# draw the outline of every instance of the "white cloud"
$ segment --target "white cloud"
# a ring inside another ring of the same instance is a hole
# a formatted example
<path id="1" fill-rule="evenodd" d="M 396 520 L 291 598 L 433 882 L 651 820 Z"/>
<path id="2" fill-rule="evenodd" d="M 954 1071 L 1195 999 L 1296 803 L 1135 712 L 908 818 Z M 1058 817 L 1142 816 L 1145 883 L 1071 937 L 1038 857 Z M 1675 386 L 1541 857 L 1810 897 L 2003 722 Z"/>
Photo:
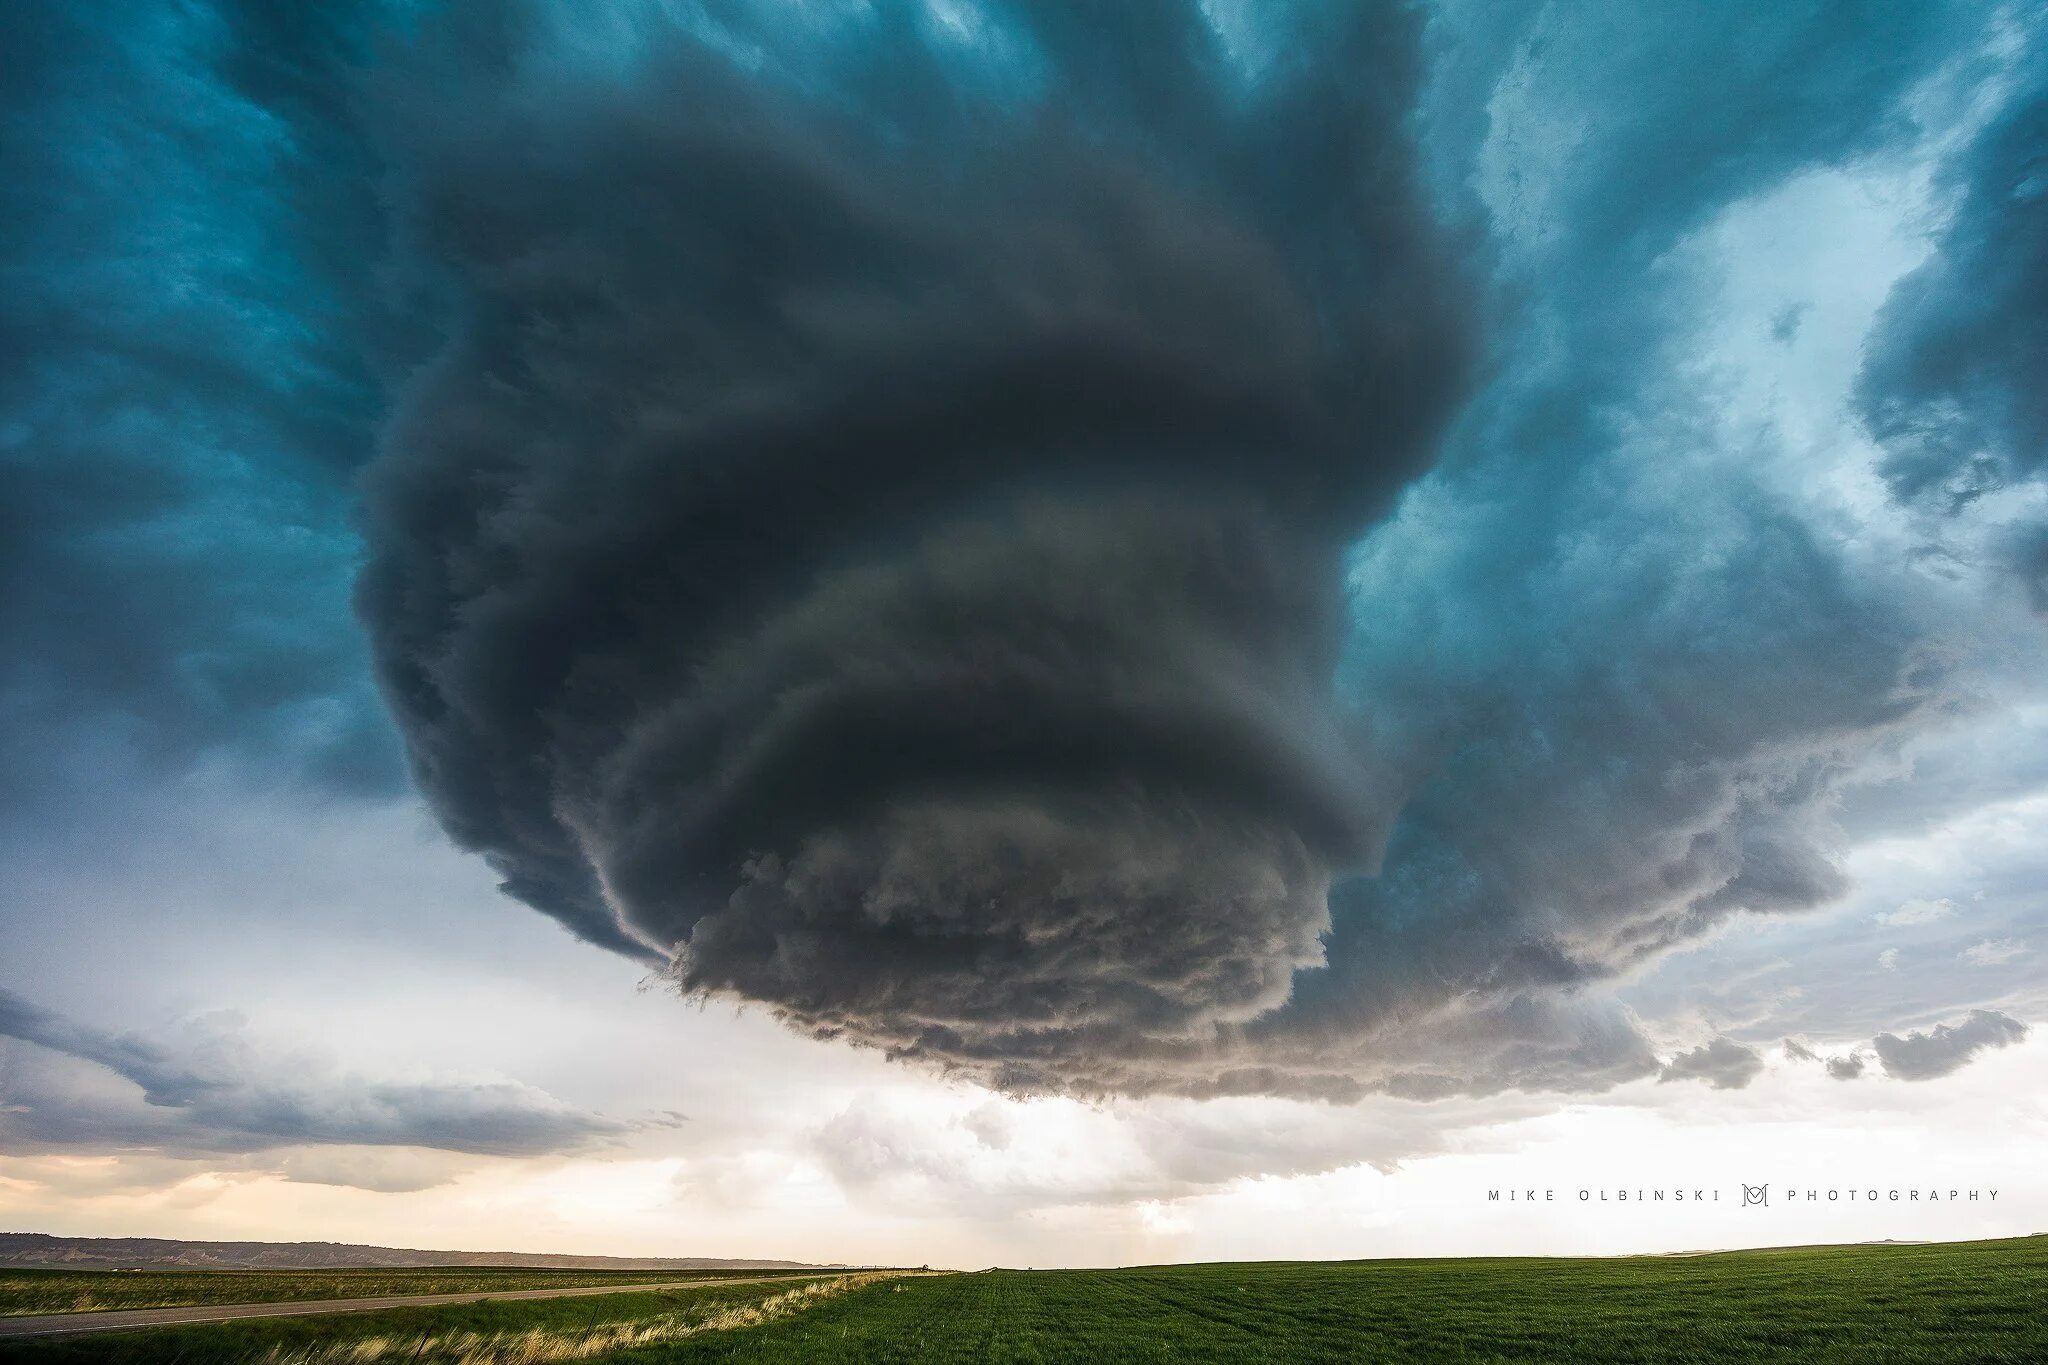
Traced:
<path id="1" fill-rule="evenodd" d="M 1878 914 L 1875 918 L 1877 923 L 1892 927 L 1902 927 L 1929 923 L 1952 916 L 1957 908 L 1952 898 L 1942 897 L 1934 899 L 1917 899 L 1907 900 L 1891 911 Z"/>
<path id="2" fill-rule="evenodd" d="M 2023 943 L 2013 938 L 1981 941 L 1963 950 L 1958 956 L 1962 960 L 1976 966 L 1994 966 L 2009 963 L 2027 954 L 2031 950 Z"/>
<path id="3" fill-rule="evenodd" d="M 1898 971 L 1900 950 L 1894 947 L 1883 950 L 1878 956 L 1878 964 L 1885 971 Z"/>

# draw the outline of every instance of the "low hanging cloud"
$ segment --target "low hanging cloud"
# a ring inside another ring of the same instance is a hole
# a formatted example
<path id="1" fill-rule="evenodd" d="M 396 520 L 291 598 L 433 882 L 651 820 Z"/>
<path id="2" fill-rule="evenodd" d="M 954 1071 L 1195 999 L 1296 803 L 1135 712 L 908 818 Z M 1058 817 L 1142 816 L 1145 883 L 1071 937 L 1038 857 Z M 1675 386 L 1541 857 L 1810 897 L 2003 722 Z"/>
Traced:
<path id="1" fill-rule="evenodd" d="M 1996 1010 L 1972 1010 L 1961 1022 L 1940 1024 L 1925 1032 L 1880 1033 L 1867 1045 L 1859 1045 L 1842 1054 L 1824 1055 L 1797 1039 L 1785 1039 L 1785 1052 L 1792 1061 L 1821 1063 L 1827 1075 L 1834 1080 L 1856 1080 L 1866 1075 L 1873 1057 L 1891 1079 L 1917 1081 L 1939 1078 L 1960 1070 L 1982 1052 L 2022 1041 L 2029 1031 L 2022 1022 Z M 1661 1079 L 1675 1079 L 1673 1070 L 1686 1062 L 1690 1075 L 1711 1072 L 1709 1047 L 1676 1058 Z M 1734 1052 L 1726 1051 L 1723 1060 L 1736 1061 Z M 1715 1047 L 1729 1040 L 1716 1039 Z"/>
<path id="2" fill-rule="evenodd" d="M 2023 1040 L 2029 1031 L 2023 1023 L 1999 1011 L 1973 1010 L 1959 1023 L 1938 1025 L 1927 1031 L 1903 1034 L 1881 1033 L 1872 1041 L 1872 1048 L 1888 1075 L 1904 1081 L 1922 1081 L 1946 1076 L 1962 1068 L 1982 1051 L 2009 1046 Z"/>
<path id="3" fill-rule="evenodd" d="M 203 1019 L 176 1035 L 161 1037 L 107 1033 L 0 990 L 0 1040 L 14 1040 L 0 1074 L 0 1143 L 13 1150 L 146 1148 L 184 1156 L 326 1146 L 420 1148 L 473 1155 L 526 1156 L 573 1151 L 621 1138 L 640 1126 L 577 1108 L 533 1087 L 509 1081 L 383 1081 L 335 1072 L 314 1060 L 266 1058 L 251 1047 L 233 1020 Z M 337 1158 L 300 1152 L 286 1167 L 304 1180 L 338 1169 Z M 375 1156 L 354 1158 L 358 1168 L 386 1172 L 389 1162 Z"/>
<path id="4" fill-rule="evenodd" d="M 1364 1165 L 1391 1175 L 1407 1162 L 1455 1146 L 1453 1135 L 1476 1124 L 1497 1125 L 1546 1111 L 1540 1099 L 1413 1102 L 1379 1096 L 1356 1108 L 1263 1098 L 1097 1105 L 1050 1098 L 1019 1102 L 954 1093 L 940 1107 L 928 1102 L 913 1108 L 875 1096 L 858 1099 L 807 1135 L 810 1156 L 853 1198 L 895 1210 L 920 1205 L 957 1209 L 963 1200 L 1013 1213 L 1050 1207 L 1176 1200 L 1216 1191 L 1248 1179 L 1302 1176 Z"/>
<path id="5" fill-rule="evenodd" d="M 1699 1080 L 1718 1090 L 1745 1088 L 1764 1068 L 1763 1057 L 1754 1049 L 1724 1036 L 1672 1057 L 1659 1074 L 1659 1082 Z"/>
<path id="6" fill-rule="evenodd" d="M 1792 1061 L 1806 1063 L 1819 1063 L 1830 1078 L 1838 1080 L 1853 1080 L 1862 1076 L 1866 1066 L 1865 1054 L 1857 1050 L 1835 1055 L 1824 1055 L 1798 1039 L 1786 1038 L 1783 1045 L 1786 1056 Z"/>
<path id="7" fill-rule="evenodd" d="M 409 1193 L 447 1184 L 463 1172 L 464 1166 L 461 1157 L 429 1149 L 380 1146 L 312 1145 L 271 1153 L 276 1173 L 290 1183 L 340 1186 L 388 1194 Z"/>

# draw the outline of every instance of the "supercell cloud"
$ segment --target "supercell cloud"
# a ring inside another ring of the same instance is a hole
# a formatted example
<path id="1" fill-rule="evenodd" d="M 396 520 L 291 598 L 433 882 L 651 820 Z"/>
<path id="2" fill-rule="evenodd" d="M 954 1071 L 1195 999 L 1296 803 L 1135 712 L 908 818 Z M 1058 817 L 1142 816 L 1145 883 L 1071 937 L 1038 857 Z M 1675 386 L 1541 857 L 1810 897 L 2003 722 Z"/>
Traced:
<path id="1" fill-rule="evenodd" d="M 749 9 L 676 21 L 632 10 L 597 37 L 550 8 L 433 26 L 386 80 L 404 267 L 442 307 L 446 340 L 408 388 L 367 484 L 370 559 L 358 600 L 420 783 L 456 839 L 491 860 L 509 891 L 590 941 L 662 962 L 686 991 L 763 1002 L 792 1022 L 1028 1092 L 1355 1095 L 1599 1087 L 1659 1073 L 1743 1084 L 1755 1053 L 1730 1039 L 1663 1064 L 1629 1012 L 1590 989 L 1749 912 L 1804 910 L 1840 897 L 1836 786 L 1947 705 L 1946 657 L 1905 581 L 1848 559 L 1771 475 L 1725 452 L 1777 438 L 1731 427 L 1685 323 L 1708 298 L 1703 234 L 1746 197 L 1885 147 L 1973 10 L 1892 12 L 1855 44 L 1822 12 L 1616 25 L 1601 7 L 1305 6 L 1250 24 L 1197 8 L 982 6 L 959 12 L 896 6 L 794 26 Z M 1549 156 L 1558 128 L 1597 128 L 1576 157 Z"/>
<path id="2" fill-rule="evenodd" d="M 1418 25 L 1399 8 L 1336 6 L 1287 35 L 1288 51 L 1251 61 L 1193 8 L 1103 6 L 1079 17 L 1018 5 L 964 32 L 908 9 L 783 42 L 788 26 L 637 30 L 600 82 L 565 72 L 503 80 L 563 38 L 544 15 L 451 30 L 429 45 L 429 107 L 409 113 L 412 239 L 456 302 L 453 335 L 413 389 L 370 479 L 371 560 L 359 601 L 421 782 L 456 838 L 486 854 L 513 893 L 598 944 L 669 955 L 685 989 L 766 1001 L 806 1028 L 985 1070 L 1012 1085 L 1090 1086 L 1099 1060 L 1204 1046 L 1286 1001 L 1295 972 L 1322 964 L 1331 879 L 1372 866 L 1395 805 L 1365 730 L 1335 706 L 1345 548 L 1425 464 L 1469 370 L 1472 305 L 1412 165 Z"/>
<path id="3" fill-rule="evenodd" d="M 2002 1012 L 1824 1059 L 1830 1074 L 1937 1075 L 2019 1035 L 1985 978 L 2029 939 L 1967 899 L 1885 931 L 1960 938 L 1926 1001 L 1858 944 L 1858 1023 L 1693 1017 L 1674 1058 L 1610 988 L 1749 916 L 1813 910 L 1845 895 L 1843 792 L 1921 765 L 1885 809 L 1899 837 L 1982 794 L 1938 779 L 1945 725 L 2032 697 L 2039 630 L 2007 570 L 2043 588 L 2043 61 L 2040 39 L 1995 4 L 1619 8 L 1601 3 L 673 5 L 535 0 L 511 5 L 331 6 L 283 20 L 260 4 L 17 8 L 5 26 L 6 337 L 33 359 L 0 379 L 0 550 L 5 834 L 31 839 L 62 791 L 117 795 L 144 757 L 175 767 L 234 755 L 248 775 L 354 800 L 395 790 L 387 709 L 440 823 L 532 908 L 707 995 L 1022 1093 L 1439 1097 L 1664 1078 L 1743 1086 L 1788 1026 L 1833 1038 L 1997 1004 Z M 351 1127 L 303 1097 L 247 1077 L 176 1090 L 175 1120 L 216 1142 L 336 1141 L 554 1150 L 611 1135 L 608 1122 L 509 1092 L 446 1111 L 440 1091 L 379 1094 L 390 1121 Z M 160 1090 L 176 1056 L 18 1009 L 50 1076 Z"/>

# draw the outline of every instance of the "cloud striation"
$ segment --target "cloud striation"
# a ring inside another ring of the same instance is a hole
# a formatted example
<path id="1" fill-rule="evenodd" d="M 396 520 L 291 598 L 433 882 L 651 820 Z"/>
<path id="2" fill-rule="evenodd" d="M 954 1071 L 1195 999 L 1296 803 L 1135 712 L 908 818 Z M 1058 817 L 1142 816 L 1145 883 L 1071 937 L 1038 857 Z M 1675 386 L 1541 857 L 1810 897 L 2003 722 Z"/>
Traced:
<path id="1" fill-rule="evenodd" d="M 1666 1065 L 1627 1009 L 1591 989 L 1746 912 L 1798 911 L 1843 894 L 1834 795 L 1845 774 L 1940 711 L 1949 683 L 1909 582 L 1844 553 L 1840 529 L 1789 494 L 1776 435 L 1734 425 L 1700 350 L 1717 262 L 1705 242 L 1731 206 L 1895 143 L 1911 93 L 1979 28 L 1980 7 L 1640 16 L 1594 5 L 1293 6 L 1250 20 L 1197 6 L 826 7 L 798 26 L 743 5 L 698 10 L 455 7 L 377 74 L 401 279 L 440 306 L 443 344 L 409 382 L 365 482 L 368 561 L 356 598 L 418 782 L 456 841 L 486 857 L 511 892 L 587 940 L 662 965 L 687 992 L 764 1003 L 800 1028 L 914 1057 L 1016 1092 L 1410 1096 L 1601 1086 L 1663 1074 L 1739 1084 L 1750 1072 L 1717 1041 Z"/>
<path id="2" fill-rule="evenodd" d="M 490 859 L 510 891 L 597 944 L 666 958 L 684 989 L 765 1001 L 805 1028 L 968 1067 L 1021 1087 L 1169 1085 L 1144 1062 L 1112 1079 L 1095 1066 L 1203 1045 L 1284 1003 L 1296 971 L 1321 964 L 1332 878 L 1374 864 L 1395 803 L 1332 686 L 1344 633 L 1342 551 L 1422 467 L 1465 382 L 1472 351 L 1470 299 L 1416 179 L 1405 122 L 1416 87 L 1417 26 L 1400 6 L 1340 7 L 1303 17 L 1296 56 L 1250 64 L 1194 7 L 1014 7 L 965 37 L 917 10 L 886 7 L 838 41 L 652 24 L 598 83 L 551 66 L 529 81 L 464 66 L 474 52 L 557 52 L 546 11 L 455 24 L 419 58 L 448 61 L 426 108 L 406 109 L 416 258 L 459 300 L 449 342 L 416 384 L 369 482 L 370 561 L 358 597 L 420 783 L 457 839 Z"/>

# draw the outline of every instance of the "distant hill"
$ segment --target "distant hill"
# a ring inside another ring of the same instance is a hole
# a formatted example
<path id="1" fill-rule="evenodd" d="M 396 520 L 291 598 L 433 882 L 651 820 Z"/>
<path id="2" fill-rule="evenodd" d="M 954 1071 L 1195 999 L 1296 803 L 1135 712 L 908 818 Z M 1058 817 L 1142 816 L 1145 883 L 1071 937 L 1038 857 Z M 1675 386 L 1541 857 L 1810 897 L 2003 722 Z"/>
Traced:
<path id="1" fill-rule="evenodd" d="M 71 1238 L 45 1234 L 0 1232 L 0 1267 L 58 1267 L 80 1269 L 161 1268 L 238 1270 L 261 1269 L 397 1268 L 443 1266 L 600 1270 L 638 1270 L 809 1269 L 810 1264 L 790 1261 L 692 1257 L 648 1258 L 509 1252 L 475 1252 L 409 1249 L 324 1242 L 285 1243 L 188 1241 L 147 1238 Z"/>

